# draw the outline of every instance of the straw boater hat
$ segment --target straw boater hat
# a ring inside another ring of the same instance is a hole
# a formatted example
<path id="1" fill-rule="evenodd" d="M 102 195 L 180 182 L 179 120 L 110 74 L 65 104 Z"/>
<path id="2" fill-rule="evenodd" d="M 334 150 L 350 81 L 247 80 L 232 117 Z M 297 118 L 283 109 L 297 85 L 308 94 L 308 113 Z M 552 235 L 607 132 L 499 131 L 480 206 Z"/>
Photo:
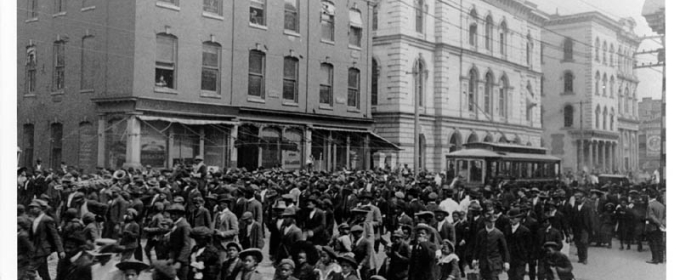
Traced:
<path id="1" fill-rule="evenodd" d="M 117 264 L 116 265 L 116 266 L 119 270 L 124 271 L 131 269 L 135 270 L 139 275 L 140 270 L 141 271 L 146 269 L 150 266 L 140 261 L 133 259 L 129 259 L 131 260 L 124 261 Z"/>
<path id="2" fill-rule="evenodd" d="M 249 248 L 244 250 L 239 253 L 239 258 L 241 259 L 245 259 L 245 257 L 249 256 L 249 255 L 254 257 L 259 264 L 263 259 L 263 255 L 260 249 L 254 248 Z"/>

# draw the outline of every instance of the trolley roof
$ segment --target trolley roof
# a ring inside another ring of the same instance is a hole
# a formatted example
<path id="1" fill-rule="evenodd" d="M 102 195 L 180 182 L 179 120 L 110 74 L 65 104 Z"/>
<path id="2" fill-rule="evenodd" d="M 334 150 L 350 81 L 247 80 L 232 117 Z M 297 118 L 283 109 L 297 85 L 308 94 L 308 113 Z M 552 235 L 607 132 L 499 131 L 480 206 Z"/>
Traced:
<path id="1" fill-rule="evenodd" d="M 561 159 L 557 157 L 549 155 L 541 154 L 520 153 L 500 152 L 493 151 L 485 149 L 465 149 L 446 154 L 446 157 L 471 158 L 495 158 L 507 160 L 515 160 L 528 161 L 532 160 L 547 161 L 560 161 Z"/>
<path id="2" fill-rule="evenodd" d="M 480 142 L 476 142 L 472 143 L 467 143 L 463 145 L 467 149 L 484 149 L 497 152 L 515 153 L 538 154 L 547 154 L 546 149 L 544 148 L 527 146 L 507 143 L 502 143 Z"/>

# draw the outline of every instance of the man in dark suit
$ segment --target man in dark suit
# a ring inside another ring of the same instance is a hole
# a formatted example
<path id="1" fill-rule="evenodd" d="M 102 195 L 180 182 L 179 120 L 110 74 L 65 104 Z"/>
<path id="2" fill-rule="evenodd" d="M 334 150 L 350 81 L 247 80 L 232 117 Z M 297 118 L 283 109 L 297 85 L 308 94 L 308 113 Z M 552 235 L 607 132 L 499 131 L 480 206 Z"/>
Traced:
<path id="1" fill-rule="evenodd" d="M 585 203 L 585 192 L 581 189 L 577 189 L 574 193 L 575 202 L 570 211 L 572 213 L 571 218 L 571 225 L 574 242 L 577 248 L 579 263 L 587 264 L 589 236 L 593 235 L 593 229 L 594 211 L 588 203 Z"/>
<path id="2" fill-rule="evenodd" d="M 532 242 L 530 246 L 530 251 L 528 264 L 529 270 L 528 268 L 529 280 L 536 280 L 536 269 L 538 254 L 541 249 L 537 243 L 538 237 L 538 233 L 541 227 L 538 221 L 532 216 L 528 215 L 528 211 L 531 207 L 527 204 L 521 204 L 520 208 L 524 216 L 521 222 L 523 226 L 524 226 L 530 230 Z"/>
<path id="3" fill-rule="evenodd" d="M 530 258 L 532 241 L 532 235 L 530 230 L 520 223 L 524 215 L 521 212 L 520 208 L 513 208 L 507 213 L 510 220 L 510 225 L 509 234 L 507 237 L 507 242 L 510 255 L 510 268 L 508 272 L 509 280 L 524 280 L 525 268 Z"/>
<path id="4" fill-rule="evenodd" d="M 473 258 L 472 267 L 479 265 L 480 271 L 480 276 L 485 280 L 498 280 L 499 275 L 503 270 L 508 271 L 510 267 L 509 261 L 510 261 L 509 251 L 507 245 L 506 240 L 501 231 L 494 227 L 494 223 L 496 218 L 492 211 L 484 214 L 484 220 L 485 228 L 479 231 L 476 238 L 476 247 L 473 253 Z"/>
<path id="5" fill-rule="evenodd" d="M 210 228 L 212 224 L 212 221 L 210 211 L 204 207 L 205 201 L 202 196 L 197 196 L 193 198 L 194 209 L 190 213 L 189 217 L 187 219 L 192 228 L 200 227 L 202 226 Z"/>
<path id="6" fill-rule="evenodd" d="M 244 249 L 255 248 L 262 249 L 264 245 L 264 237 L 262 233 L 261 225 L 253 220 L 253 214 L 249 212 L 245 212 L 241 218 L 242 222 L 240 223 L 239 230 L 239 239 Z"/>
<path id="7" fill-rule="evenodd" d="M 165 210 L 169 212 L 170 216 L 174 223 L 174 226 L 170 234 L 169 243 L 169 255 L 170 263 L 172 263 L 177 271 L 177 277 L 181 280 L 186 280 L 188 276 L 188 271 L 190 263 L 191 245 L 190 235 L 191 227 L 184 217 L 185 209 L 181 204 L 173 204 Z"/>
<path id="8" fill-rule="evenodd" d="M 122 224 L 124 215 L 126 214 L 126 210 L 128 207 L 128 203 L 123 198 L 120 194 L 122 190 L 118 186 L 110 187 L 110 189 L 112 200 L 108 202 L 109 208 L 108 206 L 107 218 L 105 223 L 104 232 L 103 236 L 106 238 L 117 239 L 119 238 L 120 225 Z"/>
<path id="9" fill-rule="evenodd" d="M 284 219 L 282 226 L 280 243 L 279 244 L 279 249 L 277 253 L 276 260 L 277 265 L 282 259 L 291 258 L 293 250 L 293 246 L 297 241 L 302 240 L 302 231 L 295 224 L 296 214 L 294 208 L 286 208 L 283 213 L 282 216 Z"/>
<path id="10" fill-rule="evenodd" d="M 41 200 L 33 200 L 29 205 L 29 212 L 34 218 L 29 236 L 31 238 L 35 252 L 33 254 L 33 262 L 36 270 L 41 278 L 47 280 L 51 279 L 49 274 L 47 262 L 47 257 L 51 254 L 56 251 L 60 259 L 65 258 L 65 253 L 53 219 L 44 213 L 43 208 L 49 207 L 47 203 Z"/>
<path id="11" fill-rule="evenodd" d="M 397 206 L 395 210 L 397 217 L 396 216 L 398 223 L 397 229 L 400 229 L 403 225 L 407 225 L 412 228 L 415 226 L 413 218 L 408 215 L 405 211 L 406 207 L 408 206 L 404 203 L 402 202 L 397 204 Z"/>
<path id="12" fill-rule="evenodd" d="M 538 232 L 537 238 L 537 242 L 534 244 L 538 259 L 538 280 L 551 279 L 547 274 L 552 274 L 549 266 L 547 260 L 546 250 L 544 249 L 544 245 L 549 242 L 554 242 L 558 246 L 557 251 L 561 250 L 563 245 L 562 240 L 563 238 L 561 232 L 552 226 L 555 220 L 554 216 L 547 216 L 543 221 L 543 226 Z"/>
<path id="13" fill-rule="evenodd" d="M 436 278 L 435 272 L 437 267 L 436 249 L 436 245 L 432 242 L 434 230 L 430 226 L 421 223 L 417 225 L 416 229 L 417 235 L 416 233 L 417 242 L 412 251 L 409 263 L 408 280 L 435 280 Z"/>
<path id="14" fill-rule="evenodd" d="M 415 213 L 421 212 L 426 210 L 425 206 L 422 203 L 420 199 L 418 199 L 418 195 L 420 194 L 420 190 L 417 188 L 413 188 L 408 192 L 408 196 L 406 197 L 410 198 L 410 200 L 408 206 L 408 207 L 405 212 L 406 212 L 407 216 L 414 217 Z"/>
<path id="15" fill-rule="evenodd" d="M 325 234 L 326 222 L 325 216 L 322 210 L 318 206 L 319 202 L 316 196 L 313 195 L 308 198 L 306 202 L 306 206 L 308 211 L 303 217 L 303 222 L 302 226 L 303 232 L 307 236 L 307 240 L 311 241 L 315 245 L 326 245 L 322 243 L 326 240 Z"/>
<path id="16" fill-rule="evenodd" d="M 386 255 L 390 258 L 389 265 L 387 269 L 387 279 L 403 280 L 407 279 L 408 275 L 409 262 L 410 250 L 409 245 L 405 242 L 403 240 L 404 235 L 401 229 L 397 229 L 391 236 L 393 242 L 390 247 L 386 251 Z"/>
<path id="17" fill-rule="evenodd" d="M 650 245 L 650 249 L 652 253 L 652 260 L 647 262 L 653 264 L 664 263 L 664 252 L 663 235 L 665 230 L 666 222 L 665 206 L 657 200 L 658 193 L 654 190 L 649 190 L 649 201 L 646 214 L 647 226 L 647 230 Z"/>
<path id="18" fill-rule="evenodd" d="M 359 225 L 353 225 L 350 231 L 353 237 L 354 242 L 352 244 L 352 252 L 357 263 L 361 268 L 359 272 L 361 276 L 361 279 L 367 279 L 372 275 L 369 275 L 370 269 L 369 263 L 370 259 L 369 250 L 372 250 L 370 242 L 365 238 L 363 233 L 364 231 L 363 227 Z"/>
<path id="19" fill-rule="evenodd" d="M 245 199 L 245 211 L 251 212 L 255 221 L 261 224 L 263 223 L 263 210 L 262 203 L 255 198 L 255 191 L 252 185 L 244 189 L 244 193 Z"/>
<path id="20" fill-rule="evenodd" d="M 456 244 L 456 232 L 454 226 L 445 219 L 450 214 L 446 210 L 440 207 L 435 211 L 435 217 L 437 221 L 436 224 L 436 229 L 443 240 L 448 240 L 455 244 Z"/>

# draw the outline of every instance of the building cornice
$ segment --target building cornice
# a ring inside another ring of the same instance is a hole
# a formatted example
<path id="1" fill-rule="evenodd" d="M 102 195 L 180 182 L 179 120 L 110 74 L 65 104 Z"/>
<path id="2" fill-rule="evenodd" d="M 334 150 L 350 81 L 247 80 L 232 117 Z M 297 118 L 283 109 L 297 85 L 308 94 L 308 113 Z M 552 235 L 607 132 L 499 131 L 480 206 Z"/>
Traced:
<path id="1" fill-rule="evenodd" d="M 597 11 L 588 12 L 568 15 L 560 16 L 562 15 L 552 15 L 550 19 L 545 24 L 545 26 L 553 26 L 570 24 L 579 23 L 585 23 L 596 22 L 615 31 L 620 36 L 637 44 L 641 41 L 637 36 L 626 31 L 622 28 L 621 24 L 608 17 Z"/>
<path id="2" fill-rule="evenodd" d="M 484 129 L 488 129 L 490 127 L 494 127 L 500 130 L 511 130 L 515 131 L 520 130 L 529 133 L 534 133 L 541 134 L 543 129 L 522 125 L 486 121 L 480 120 L 474 120 L 457 117 L 428 115 L 422 114 L 418 116 L 422 119 L 431 120 L 437 122 L 450 122 L 462 125 L 466 125 L 475 127 L 479 127 L 481 125 L 485 125 Z M 414 114 L 406 112 L 374 112 L 373 116 L 376 123 L 380 123 L 380 119 L 390 119 L 394 118 L 409 119 L 414 119 Z"/>

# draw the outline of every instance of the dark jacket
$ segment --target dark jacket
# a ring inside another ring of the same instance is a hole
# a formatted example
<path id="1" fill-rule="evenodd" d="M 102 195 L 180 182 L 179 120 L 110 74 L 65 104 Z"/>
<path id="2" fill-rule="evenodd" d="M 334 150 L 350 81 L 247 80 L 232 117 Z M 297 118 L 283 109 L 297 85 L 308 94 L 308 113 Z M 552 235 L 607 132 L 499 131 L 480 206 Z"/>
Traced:
<path id="1" fill-rule="evenodd" d="M 358 242 L 355 241 L 352 245 L 352 252 L 356 261 L 358 265 L 365 267 L 368 267 L 369 261 L 369 250 L 373 250 L 373 249 L 370 245 L 369 241 L 365 238 L 362 237 Z"/>
<path id="2" fill-rule="evenodd" d="M 37 229 L 34 233 L 32 227 L 30 230 L 31 234 L 30 235 L 35 250 L 34 257 L 45 257 L 56 251 L 60 253 L 65 251 L 62 246 L 61 239 L 57 231 L 54 220 L 46 214 L 45 214 L 38 223 Z M 33 224 L 30 225 L 33 227 Z"/>
<path id="3" fill-rule="evenodd" d="M 518 263 L 524 263 L 528 262 L 532 250 L 532 235 L 529 229 L 520 224 L 516 231 L 512 234 L 512 228 L 510 228 L 510 233 L 507 237 L 507 242 L 510 253 L 510 258 L 511 262 Z"/>
<path id="4" fill-rule="evenodd" d="M 425 242 L 421 242 L 415 245 L 411 255 L 409 263 L 408 280 L 435 280 L 437 268 L 437 261 L 435 253 L 437 249 L 435 244 L 426 240 Z"/>
<path id="5" fill-rule="evenodd" d="M 212 221 L 210 211 L 204 207 L 201 207 L 196 209 L 191 213 L 187 219 L 192 228 L 203 226 L 210 228 L 212 224 L 211 221 Z"/>
<path id="6" fill-rule="evenodd" d="M 327 221 L 323 210 L 316 208 L 314 214 L 310 219 L 310 212 L 306 212 L 302 215 L 304 215 L 302 228 L 304 232 L 312 232 L 313 236 L 307 238 L 315 245 L 322 245 L 327 238 L 325 235 L 326 226 Z"/>
<path id="7" fill-rule="evenodd" d="M 188 265 L 191 251 L 191 241 L 189 235 L 191 230 L 190 226 L 186 220 L 183 217 L 180 222 L 176 224 L 174 229 L 171 231 L 169 241 L 169 257 L 175 261 L 184 264 Z"/>
<path id="8" fill-rule="evenodd" d="M 386 279 L 403 279 L 408 277 L 409 264 L 410 258 L 410 250 L 409 245 L 402 241 L 401 242 L 392 244 L 390 251 L 387 255 L 390 259 L 389 268 L 388 266 Z"/>
<path id="9" fill-rule="evenodd" d="M 575 204 L 571 209 L 572 216 L 571 219 L 571 226 L 574 236 L 580 236 L 582 230 L 590 234 L 593 232 L 594 212 L 591 205 L 583 201 L 583 205 L 580 211 L 578 209 L 578 205 Z"/>
<path id="10" fill-rule="evenodd" d="M 262 249 L 264 245 L 264 238 L 261 227 L 260 223 L 253 221 L 250 233 L 247 232 L 247 225 L 244 223 L 240 223 L 239 228 L 239 240 L 244 249 L 255 248 Z"/>
<path id="11" fill-rule="evenodd" d="M 453 225 L 447 221 L 445 219 L 441 228 L 438 232 L 441 237 L 442 240 L 448 240 L 452 242 L 454 244 L 456 244 L 456 231 Z M 439 224 L 435 224 L 435 229 L 437 229 L 438 225 Z"/>
<path id="12" fill-rule="evenodd" d="M 503 263 L 509 262 L 510 259 L 509 252 L 505 238 L 501 231 L 495 228 L 488 232 L 485 228 L 477 232 L 476 248 L 473 255 L 473 260 L 479 260 L 479 266 L 481 270 L 496 271 L 503 269 Z"/>
<path id="13" fill-rule="evenodd" d="M 562 240 L 563 238 L 561 232 L 553 227 L 548 228 L 550 229 L 542 228 L 540 229 L 537 236 L 538 240 L 536 244 L 538 255 L 539 258 L 543 258 L 545 255 L 545 249 L 543 249 L 543 245 L 547 242 L 551 241 L 557 243 L 558 247 L 558 250 L 561 250 L 563 245 Z"/>
<path id="14" fill-rule="evenodd" d="M 284 229 L 281 234 L 282 234 L 281 241 L 279 245 L 279 249 L 277 253 L 277 260 L 282 260 L 282 259 L 290 257 L 293 251 L 293 246 L 297 241 L 302 240 L 302 232 L 296 225 L 292 225 L 292 227 L 286 234 Z"/>

